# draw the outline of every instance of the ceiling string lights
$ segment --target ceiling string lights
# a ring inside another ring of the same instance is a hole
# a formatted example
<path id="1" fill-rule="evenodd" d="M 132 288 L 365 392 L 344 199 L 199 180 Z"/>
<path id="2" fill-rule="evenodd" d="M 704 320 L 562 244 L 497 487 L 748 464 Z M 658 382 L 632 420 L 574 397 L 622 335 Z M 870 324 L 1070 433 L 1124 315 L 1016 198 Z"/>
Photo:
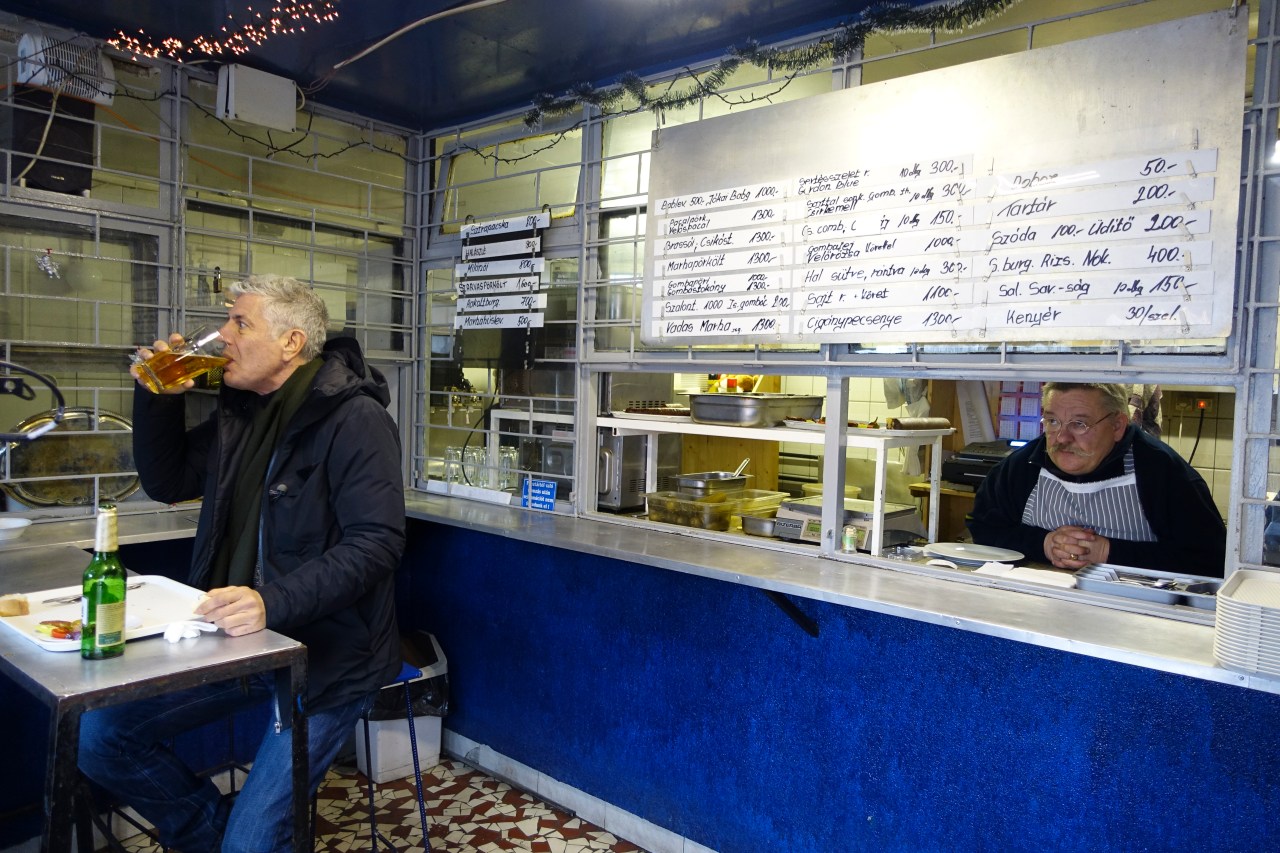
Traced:
<path id="1" fill-rule="evenodd" d="M 259 11 L 248 5 L 242 14 L 227 14 L 228 23 L 222 26 L 218 33 L 196 35 L 189 44 L 174 36 L 155 39 L 141 30 L 133 35 L 120 30 L 106 42 L 119 50 L 141 57 L 154 59 L 163 57 L 179 62 L 192 59 L 217 58 L 225 55 L 242 56 L 274 36 L 306 32 L 306 25 L 329 23 L 338 18 L 338 0 L 317 0 L 317 2 L 294 2 L 276 3 L 267 11 Z"/>

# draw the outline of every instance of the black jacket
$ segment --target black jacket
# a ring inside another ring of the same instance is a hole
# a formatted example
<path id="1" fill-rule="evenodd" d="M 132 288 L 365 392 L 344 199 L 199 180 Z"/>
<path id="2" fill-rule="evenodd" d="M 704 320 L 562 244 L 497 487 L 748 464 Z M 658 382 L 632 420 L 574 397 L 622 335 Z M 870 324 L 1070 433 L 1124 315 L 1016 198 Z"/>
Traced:
<path id="1" fill-rule="evenodd" d="M 1225 570 L 1225 524 L 1202 477 L 1167 445 L 1131 426 L 1104 461 L 1090 474 L 1075 478 L 1057 469 L 1048 457 L 1043 435 L 1003 459 L 984 480 L 976 496 L 974 509 L 968 526 L 976 543 L 1013 549 L 1022 552 L 1031 560 L 1048 562 L 1043 546 L 1048 530 L 1022 524 L 1024 507 L 1044 466 L 1066 481 L 1085 482 L 1104 480 L 1124 474 L 1124 455 L 1130 446 L 1134 452 L 1134 470 L 1140 502 L 1157 542 L 1139 542 L 1111 539 L 1109 563 L 1163 571 L 1222 577 Z"/>
<path id="2" fill-rule="evenodd" d="M 308 711 L 317 711 L 344 703 L 388 683 L 401 668 L 394 604 L 394 577 L 406 540 L 399 432 L 386 408 L 390 398 L 383 375 L 366 364 L 356 341 L 344 338 L 328 342 L 308 396 L 287 427 L 269 465 L 259 531 L 258 590 L 266 606 L 267 627 L 304 643 L 308 649 Z M 150 498 L 171 503 L 203 497 L 188 583 L 207 589 L 215 543 L 223 534 L 244 434 L 250 423 L 255 394 L 223 386 L 217 411 L 204 424 L 185 430 L 185 395 L 155 395 L 139 387 L 134 398 L 134 453 L 142 485 Z"/>

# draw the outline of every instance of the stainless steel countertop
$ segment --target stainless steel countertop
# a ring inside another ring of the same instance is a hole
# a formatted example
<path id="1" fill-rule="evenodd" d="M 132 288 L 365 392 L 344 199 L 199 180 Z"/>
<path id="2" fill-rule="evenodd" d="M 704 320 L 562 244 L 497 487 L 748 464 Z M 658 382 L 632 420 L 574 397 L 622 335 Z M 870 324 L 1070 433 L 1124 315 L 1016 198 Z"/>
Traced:
<path id="1" fill-rule="evenodd" d="M 891 615 L 1280 695 L 1280 678 L 1234 672 L 1215 665 L 1212 622 L 1196 624 L 1149 614 L 1117 610 L 1063 597 L 1055 590 L 1036 591 L 1027 584 L 1021 592 L 993 582 L 965 582 L 942 571 L 922 571 L 884 561 L 861 564 L 717 541 L 699 535 L 686 535 L 410 491 L 406 492 L 407 516 L 547 545 Z M 56 551 L 67 547 L 83 563 L 85 548 L 92 547 L 93 521 L 87 518 L 33 525 L 21 539 L 0 545 L 0 590 L 18 591 L 8 582 L 14 569 L 25 565 L 34 570 Z M 198 508 L 121 516 L 121 542 L 153 541 L 194 536 Z"/>
<path id="2" fill-rule="evenodd" d="M 1280 678 L 1230 671 L 1215 665 L 1212 649 L 1214 633 L 1212 624 L 1185 622 L 1153 615 L 1117 610 L 1030 591 L 1022 591 L 896 567 L 884 560 L 874 565 L 833 560 L 636 527 L 410 491 L 407 496 L 407 513 L 410 517 L 699 576 L 968 631 L 1245 688 L 1280 694 Z"/>
<path id="3" fill-rule="evenodd" d="M 118 514 L 118 537 L 120 544 L 126 544 L 194 537 L 200 508 L 197 503 L 159 512 L 123 513 Z M 34 522 L 19 538 L 0 541 L 0 568 L 6 564 L 4 557 L 8 552 L 65 545 L 71 545 L 84 549 L 93 548 L 95 537 L 95 518 L 89 514 L 83 517 Z"/>

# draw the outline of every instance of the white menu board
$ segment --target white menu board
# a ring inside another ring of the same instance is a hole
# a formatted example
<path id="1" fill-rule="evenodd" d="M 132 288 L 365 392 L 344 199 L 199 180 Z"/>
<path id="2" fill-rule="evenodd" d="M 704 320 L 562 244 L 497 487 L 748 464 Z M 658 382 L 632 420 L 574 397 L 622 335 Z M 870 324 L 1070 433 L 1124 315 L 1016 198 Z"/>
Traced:
<path id="1" fill-rule="evenodd" d="M 642 337 L 649 343 L 1147 340 L 1222 338 L 1231 332 L 1242 109 L 1226 92 L 1244 92 L 1244 20 L 1221 12 L 849 90 L 661 131 L 655 148 L 648 216 L 648 256 Z"/>

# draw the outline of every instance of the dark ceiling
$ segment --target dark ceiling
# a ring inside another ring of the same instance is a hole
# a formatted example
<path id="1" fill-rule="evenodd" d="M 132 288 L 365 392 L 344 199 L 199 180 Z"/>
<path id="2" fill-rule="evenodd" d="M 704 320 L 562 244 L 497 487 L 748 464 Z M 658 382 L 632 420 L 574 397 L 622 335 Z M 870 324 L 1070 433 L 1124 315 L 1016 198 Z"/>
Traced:
<path id="1" fill-rule="evenodd" d="M 276 36 L 241 58 L 225 58 L 295 80 L 313 101 L 416 130 L 430 130 L 529 106 L 538 94 L 562 95 L 582 83 L 606 87 L 627 71 L 646 74 L 724 55 L 729 48 L 753 41 L 765 44 L 855 19 L 875 0 L 462 0 L 334 0 L 339 16 L 332 22 L 308 25 L 305 32 Z M 240 26 L 249 19 L 250 0 L 40 0 L 36 2 L 0 1 L 0 9 L 102 39 L 141 30 L 153 41 L 175 36 L 190 45 L 200 34 L 217 38 L 223 25 Z M 440 12 L 446 15 L 417 27 L 335 72 L 332 68 L 402 28 Z"/>

